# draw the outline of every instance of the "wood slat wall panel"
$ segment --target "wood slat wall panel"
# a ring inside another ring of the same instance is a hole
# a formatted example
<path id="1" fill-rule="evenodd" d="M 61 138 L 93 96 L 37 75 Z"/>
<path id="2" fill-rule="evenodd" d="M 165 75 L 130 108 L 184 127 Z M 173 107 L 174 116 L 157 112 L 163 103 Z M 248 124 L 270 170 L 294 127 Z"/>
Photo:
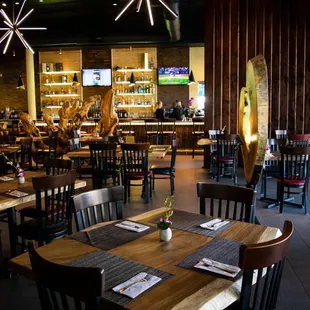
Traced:
<path id="1" fill-rule="evenodd" d="M 310 1 L 304 0 L 243 0 L 217 1 L 213 0 L 206 4 L 205 52 L 206 114 L 205 130 L 216 129 L 226 124 L 228 130 L 232 133 L 237 132 L 238 124 L 238 111 L 239 91 L 245 84 L 246 64 L 249 59 L 260 53 L 265 56 L 268 68 L 269 80 L 270 105 L 269 110 L 269 136 L 273 138 L 275 129 L 286 129 L 290 132 L 301 133 L 310 133 L 310 20 Z"/>

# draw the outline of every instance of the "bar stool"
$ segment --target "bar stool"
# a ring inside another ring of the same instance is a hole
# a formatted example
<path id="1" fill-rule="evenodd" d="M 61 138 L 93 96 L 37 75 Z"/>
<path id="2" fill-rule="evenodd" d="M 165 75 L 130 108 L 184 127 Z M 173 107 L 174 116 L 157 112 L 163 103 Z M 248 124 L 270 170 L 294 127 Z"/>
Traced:
<path id="1" fill-rule="evenodd" d="M 121 131 L 121 134 L 122 136 L 135 135 L 135 131 L 132 130 L 132 119 L 130 118 L 120 118 L 119 121 L 118 126 Z"/>
<path id="2" fill-rule="evenodd" d="M 287 137 L 287 130 L 275 130 L 276 139 L 286 139 Z"/>
<path id="3" fill-rule="evenodd" d="M 198 139 L 202 138 L 204 135 L 204 118 L 193 118 L 192 120 L 193 124 L 192 139 L 192 158 L 194 158 L 195 152 L 195 147 Z M 200 124 L 203 123 L 202 125 Z"/>
<path id="4" fill-rule="evenodd" d="M 145 119 L 145 131 L 146 141 L 151 143 L 152 144 L 159 144 L 160 126 L 159 120 L 157 119 Z"/>
<path id="5" fill-rule="evenodd" d="M 172 144 L 172 140 L 176 138 L 175 123 L 176 119 L 174 118 L 170 118 L 163 121 L 162 120 L 160 125 L 161 133 L 160 131 L 161 140 L 161 144 Z M 166 140 L 169 139 L 168 141 Z"/>

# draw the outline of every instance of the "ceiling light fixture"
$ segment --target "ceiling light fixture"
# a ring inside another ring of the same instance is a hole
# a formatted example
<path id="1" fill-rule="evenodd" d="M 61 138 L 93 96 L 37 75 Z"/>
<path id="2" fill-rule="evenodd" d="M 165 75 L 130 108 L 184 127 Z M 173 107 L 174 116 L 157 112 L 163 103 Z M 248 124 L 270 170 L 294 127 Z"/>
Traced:
<path id="1" fill-rule="evenodd" d="M 2 6 L 6 7 L 8 5 L 6 3 L 2 3 Z"/>
<path id="2" fill-rule="evenodd" d="M 189 85 L 190 85 L 194 83 L 195 83 L 195 80 L 192 69 L 189 76 L 188 86 Z"/>
<path id="3" fill-rule="evenodd" d="M 153 27 L 154 23 L 153 17 L 150 0 L 146 0 L 147 7 L 150 21 L 150 22 Z M 178 15 L 175 11 L 170 8 L 166 2 L 162 0 L 158 0 L 173 16 L 177 18 L 178 16 Z M 115 19 L 115 21 L 117 21 L 131 5 L 135 0 L 129 0 L 128 2 L 123 9 Z M 138 0 L 136 9 L 136 13 L 140 11 L 143 0 Z"/>
<path id="4" fill-rule="evenodd" d="M 137 83 L 136 82 L 133 72 L 132 71 L 130 78 L 130 82 L 129 86 L 133 86 Z"/>
<path id="5" fill-rule="evenodd" d="M 42 27 L 19 27 L 20 24 L 32 13 L 33 9 L 32 9 L 24 16 L 20 19 L 19 19 L 26 1 L 27 0 L 24 0 L 22 4 L 16 19 L 15 20 L 14 11 L 13 14 L 13 19 L 12 17 L 13 23 L 11 20 L 6 14 L 4 10 L 2 9 L 0 10 L 0 14 L 3 16 L 4 20 L 3 22 L 9 27 L 5 28 L 0 28 L 0 30 L 6 30 L 6 32 L 0 39 L 0 43 L 1 43 L 8 37 L 5 47 L 3 51 L 3 54 L 5 54 L 9 46 L 11 40 L 14 33 L 18 36 L 20 40 L 23 44 L 26 49 L 28 49 L 34 54 L 33 50 L 29 44 L 25 39 L 23 35 L 20 31 L 21 30 L 45 30 L 48 28 Z"/>

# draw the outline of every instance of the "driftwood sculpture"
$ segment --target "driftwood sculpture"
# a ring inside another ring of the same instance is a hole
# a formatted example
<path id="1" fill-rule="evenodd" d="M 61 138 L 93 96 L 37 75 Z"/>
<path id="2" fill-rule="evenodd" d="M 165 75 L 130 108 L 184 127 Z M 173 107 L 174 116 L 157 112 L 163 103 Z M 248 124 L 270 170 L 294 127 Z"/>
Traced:
<path id="1" fill-rule="evenodd" d="M 50 121 L 47 124 L 48 130 L 54 131 L 58 131 L 57 135 L 58 143 L 56 149 L 57 157 L 67 153 L 70 145 L 70 141 L 74 136 L 74 132 L 81 129 L 83 123 L 87 118 L 88 112 L 91 106 L 96 103 L 96 101 L 101 99 L 101 95 L 90 96 L 86 101 L 85 100 L 80 108 L 79 106 L 79 102 L 75 101 L 71 107 L 69 101 L 57 112 L 60 118 L 58 127 L 54 128 L 52 116 L 42 116 Z M 71 117 L 70 125 L 68 123 Z"/>
<path id="2" fill-rule="evenodd" d="M 100 132 L 98 133 L 102 136 L 112 136 L 115 128 L 117 126 L 118 122 L 118 118 L 113 105 L 113 94 L 112 90 L 109 90 L 101 101 L 101 113 L 102 117 L 95 129 L 94 133 Z"/>

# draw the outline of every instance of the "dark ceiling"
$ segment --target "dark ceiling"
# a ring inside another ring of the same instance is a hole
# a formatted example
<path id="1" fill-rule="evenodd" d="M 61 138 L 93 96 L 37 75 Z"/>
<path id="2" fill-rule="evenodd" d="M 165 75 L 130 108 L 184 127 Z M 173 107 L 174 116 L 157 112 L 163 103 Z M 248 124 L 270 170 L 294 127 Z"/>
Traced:
<path id="1" fill-rule="evenodd" d="M 98 45 L 107 44 L 111 45 L 118 44 L 149 43 L 166 43 L 171 42 L 166 26 L 164 16 L 164 9 L 158 0 L 151 0 L 153 14 L 154 16 L 155 25 L 151 27 L 146 6 L 146 0 L 143 1 L 140 13 L 135 12 L 137 0 L 132 5 L 122 17 L 117 22 L 114 19 L 126 4 L 128 0 L 42 0 L 27 0 L 23 11 L 25 15 L 31 8 L 35 8 L 31 15 L 23 22 L 22 26 L 48 27 L 46 31 L 23 31 L 25 37 L 33 47 L 52 46 L 67 46 Z M 179 11 L 181 27 L 181 36 L 180 43 L 202 43 L 204 35 L 204 0 L 166 0 L 166 2 L 176 1 L 179 2 Z M 7 6 L 3 8 L 10 18 L 12 15 L 12 7 L 15 6 L 15 17 L 17 14 L 23 0 L 21 0 L 19 5 L 13 4 L 17 0 L 4 0 L 0 2 L 6 2 Z M 22 44 L 15 36 L 13 43 L 16 47 Z M 112 5 L 117 2 L 117 6 Z M 2 50 L 4 42 L 1 47 Z"/>

